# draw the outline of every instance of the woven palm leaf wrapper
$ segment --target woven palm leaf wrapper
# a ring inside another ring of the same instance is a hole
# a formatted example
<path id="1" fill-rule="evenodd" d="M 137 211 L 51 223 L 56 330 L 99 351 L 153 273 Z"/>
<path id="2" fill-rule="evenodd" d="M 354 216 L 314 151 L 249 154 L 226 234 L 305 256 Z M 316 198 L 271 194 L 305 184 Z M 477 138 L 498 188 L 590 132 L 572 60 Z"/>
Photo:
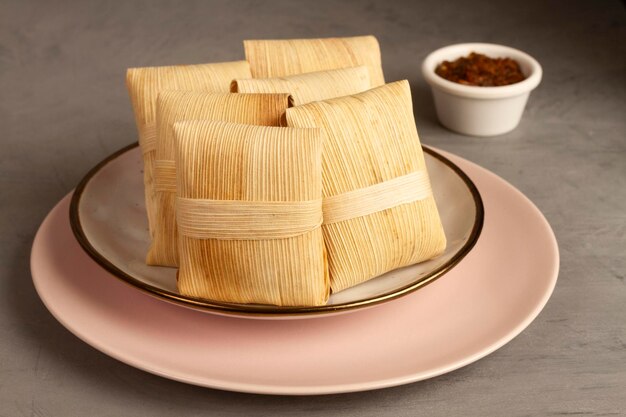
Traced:
<path id="1" fill-rule="evenodd" d="M 153 199 L 153 165 L 155 156 L 156 116 L 156 103 L 159 92 L 164 89 L 189 90 L 194 90 L 216 92 L 228 92 L 230 83 L 233 79 L 251 76 L 249 64 L 245 61 L 190 65 L 132 68 L 127 70 L 126 81 L 134 113 L 139 136 L 139 141 L 143 155 L 145 196 L 150 236 L 154 236 L 154 220 L 156 215 Z"/>
<path id="2" fill-rule="evenodd" d="M 423 154 L 415 126 L 409 85 L 406 80 L 382 86 L 357 95 L 313 103 L 288 109 L 286 113 L 287 125 L 294 127 L 324 127 L 327 135 L 323 155 L 324 237 L 328 253 L 332 291 L 337 292 L 394 269 L 430 259 L 442 253 L 446 245 L 446 240 L 436 205 L 431 191 Z M 382 205 L 392 206 L 386 209 L 365 214 Z M 395 183 L 406 179 L 410 181 L 402 186 Z"/>
<path id="3" fill-rule="evenodd" d="M 231 84 L 231 92 L 246 93 L 290 93 L 294 105 L 301 105 L 317 101 L 354 94 L 368 90 L 370 86 L 369 72 L 366 66 L 354 67 L 334 70 L 313 72 L 282 77 L 262 79 L 236 79 Z"/>
<path id="4" fill-rule="evenodd" d="M 367 67 L 370 75 L 371 88 L 385 83 L 382 69 L 380 49 L 377 39 L 373 36 L 358 36 L 356 37 L 304 39 L 268 40 L 244 40 L 246 58 L 250 65 L 253 78 L 271 78 L 318 71 L 322 71 L 363 65 Z"/>
<path id="5" fill-rule="evenodd" d="M 284 306 L 313 306 L 325 304 L 329 295 L 329 282 L 321 227 L 322 217 L 322 176 L 321 172 L 322 130 L 258 126 L 209 121 L 184 121 L 175 123 L 177 180 L 177 213 L 180 265 L 178 280 L 179 291 L 185 295 L 227 302 L 268 304 Z"/>
<path id="6" fill-rule="evenodd" d="M 154 234 L 147 258 L 147 263 L 151 265 L 178 266 L 178 254 L 176 218 L 175 214 L 176 186 L 174 123 L 183 120 L 209 120 L 224 121 L 255 125 L 278 126 L 289 102 L 289 94 L 241 94 L 176 91 L 166 90 L 159 94 L 157 110 L 157 135 L 156 154 L 154 164 L 154 201 L 155 209 Z"/>

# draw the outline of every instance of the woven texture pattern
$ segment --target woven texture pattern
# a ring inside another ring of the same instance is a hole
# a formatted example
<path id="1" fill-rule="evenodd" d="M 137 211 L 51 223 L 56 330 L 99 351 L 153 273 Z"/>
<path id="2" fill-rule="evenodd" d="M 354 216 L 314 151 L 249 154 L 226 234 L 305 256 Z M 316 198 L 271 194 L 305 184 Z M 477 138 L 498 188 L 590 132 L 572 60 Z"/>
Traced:
<path id="1" fill-rule="evenodd" d="M 157 111 L 157 144 L 154 175 L 154 205 L 155 209 L 154 234 L 147 258 L 147 264 L 166 266 L 178 266 L 177 226 L 175 219 L 176 184 L 174 123 L 183 120 L 213 120 L 255 125 L 278 126 L 282 116 L 288 106 L 288 94 L 241 94 L 192 92 L 164 90 L 159 95 Z"/>
<path id="2" fill-rule="evenodd" d="M 231 85 L 231 92 L 248 93 L 287 93 L 291 95 L 294 105 L 301 105 L 316 101 L 324 100 L 363 92 L 370 88 L 370 81 L 368 69 L 365 66 L 307 73 L 281 77 L 261 79 L 235 79 Z"/>
<path id="3" fill-rule="evenodd" d="M 176 138 L 177 193 L 180 199 L 218 200 L 252 202 L 294 202 L 321 201 L 322 191 L 321 156 L 323 139 L 321 130 L 258 126 L 206 121 L 182 121 L 173 125 Z M 321 226 L 293 237 L 263 240 L 252 238 L 256 230 L 266 226 L 267 220 L 259 219 L 256 224 L 249 224 L 251 239 L 199 239 L 179 234 L 180 268 L 178 278 L 179 291 L 185 295 L 229 302 L 270 304 L 288 306 L 323 305 L 329 296 L 329 284 Z M 318 207 L 321 216 L 321 203 Z"/>
<path id="4" fill-rule="evenodd" d="M 295 237 L 320 227 L 322 223 L 322 199 L 303 201 L 259 201 L 192 199 L 178 197 L 176 207 L 178 228 L 180 234 L 188 237 L 200 239 L 243 240 L 263 240 Z"/>
<path id="5" fill-rule="evenodd" d="M 327 139 L 324 144 L 323 161 L 323 194 L 325 198 L 351 192 L 418 171 L 427 169 L 415 125 L 408 81 L 400 81 L 376 88 L 353 96 L 312 103 L 286 110 L 287 125 L 294 127 L 318 127 L 326 129 Z M 434 199 L 432 195 L 424 199 L 404 204 L 375 213 L 322 226 L 327 247 L 332 291 L 337 292 L 394 269 L 430 259 L 442 253 L 446 244 L 445 236 Z"/>
<path id="6" fill-rule="evenodd" d="M 373 36 L 361 36 L 357 37 L 274 40 L 244 40 L 244 47 L 247 60 L 250 64 L 253 78 L 272 78 L 312 72 L 359 66 L 367 66 L 370 76 L 371 87 L 379 86 L 385 83 L 382 69 L 380 49 L 377 39 Z"/>
<path id="7" fill-rule="evenodd" d="M 245 78 L 251 76 L 249 64 L 245 61 L 206 64 L 134 68 L 127 69 L 126 82 L 134 113 L 144 160 L 144 176 L 146 207 L 151 238 L 154 234 L 154 221 L 156 215 L 154 203 L 153 181 L 154 161 L 155 155 L 154 146 L 157 98 L 160 91 L 164 89 L 191 90 L 196 90 L 216 92 L 228 92 L 230 83 L 234 78 Z"/>
<path id="8" fill-rule="evenodd" d="M 425 199 L 433 195 L 426 169 L 413 172 L 412 173 L 366 187 L 324 198 L 323 207 L 324 223 L 328 224 L 340 222 L 367 215 L 408 203 Z"/>

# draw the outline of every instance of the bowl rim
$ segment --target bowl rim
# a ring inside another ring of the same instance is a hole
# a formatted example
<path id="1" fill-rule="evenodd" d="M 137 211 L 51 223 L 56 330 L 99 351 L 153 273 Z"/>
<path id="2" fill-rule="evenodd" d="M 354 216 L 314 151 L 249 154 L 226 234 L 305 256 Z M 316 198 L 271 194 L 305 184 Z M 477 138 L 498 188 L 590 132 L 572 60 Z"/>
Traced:
<path id="1" fill-rule="evenodd" d="M 474 42 L 470 43 L 462 43 L 449 45 L 438 49 L 430 53 L 422 62 L 422 74 L 428 84 L 432 87 L 453 95 L 469 98 L 480 99 L 499 99 L 512 97 L 528 93 L 539 85 L 542 77 L 542 68 L 538 61 L 523 51 L 503 45 L 488 43 Z M 481 52 L 490 55 L 506 56 L 514 59 L 530 69 L 530 75 L 523 81 L 505 86 L 485 87 L 464 85 L 447 80 L 433 72 L 437 66 L 442 60 L 457 59 L 449 55 L 461 57 L 466 55 L 473 51 Z"/>

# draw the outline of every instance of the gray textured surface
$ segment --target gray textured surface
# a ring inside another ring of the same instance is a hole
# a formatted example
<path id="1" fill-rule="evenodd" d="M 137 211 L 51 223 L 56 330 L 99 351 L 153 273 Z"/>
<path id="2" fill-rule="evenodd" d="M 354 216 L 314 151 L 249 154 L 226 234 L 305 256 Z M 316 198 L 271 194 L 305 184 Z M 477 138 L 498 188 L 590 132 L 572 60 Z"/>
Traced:
<path id="1" fill-rule="evenodd" d="M 626 12 L 619 1 L 440 2 L 437 6 L 425 2 L 281 1 L 263 3 L 250 1 L 38 2 L 0 0 L 0 416 L 244 415 L 433 416 L 468 415 L 614 415 L 626 413 L 626 167 Z M 422 140 L 475 161 L 513 183 L 537 204 L 553 226 L 561 249 L 561 272 L 554 295 L 538 319 L 511 343 L 475 364 L 432 380 L 373 392 L 317 397 L 274 397 L 223 392 L 185 385 L 139 371 L 108 357 L 79 341 L 51 317 L 39 300 L 31 284 L 28 262 L 31 242 L 40 222 L 55 203 L 72 189 L 89 167 L 136 136 L 123 79 L 125 67 L 228 60 L 242 58 L 242 38 L 333 36 L 374 33 L 380 40 L 387 80 L 408 78 L 413 86 L 417 124 Z M 431 50 L 450 43 L 479 40 L 515 46 L 535 56 L 544 67 L 544 82 L 532 95 L 522 123 L 516 131 L 495 139 L 468 138 L 451 133 L 438 126 L 428 89 L 419 74 L 420 61 Z"/>

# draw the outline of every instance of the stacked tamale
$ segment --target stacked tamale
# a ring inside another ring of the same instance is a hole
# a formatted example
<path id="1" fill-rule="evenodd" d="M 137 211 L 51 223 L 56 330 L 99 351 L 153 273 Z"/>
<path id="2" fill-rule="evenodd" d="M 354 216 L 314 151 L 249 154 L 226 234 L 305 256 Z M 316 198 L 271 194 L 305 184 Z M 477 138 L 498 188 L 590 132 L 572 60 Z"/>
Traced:
<path id="1" fill-rule="evenodd" d="M 157 104 L 157 140 L 154 164 L 154 197 L 153 201 L 155 213 L 152 243 L 148 253 L 148 263 L 166 266 L 178 266 L 178 241 L 175 209 L 176 193 L 175 138 L 173 126 L 177 121 L 190 120 L 216 120 L 263 126 L 279 126 L 281 118 L 288 106 L 289 94 L 241 94 L 176 91 L 168 90 L 160 93 Z"/>
<path id="2" fill-rule="evenodd" d="M 286 306 L 313 306 L 325 304 L 331 292 L 338 292 L 394 269 L 436 257 L 444 250 L 446 243 L 415 125 L 408 82 L 384 83 L 378 41 L 372 36 L 341 38 L 244 41 L 246 61 L 184 66 L 136 68 L 128 71 L 127 83 L 134 108 L 144 162 L 144 180 L 151 244 L 146 260 L 149 265 L 178 267 L 178 289 L 182 295 L 224 302 L 267 304 Z"/>
<path id="3" fill-rule="evenodd" d="M 239 79 L 234 80 L 231 85 L 231 92 L 244 93 L 286 93 L 291 95 L 293 105 L 297 106 L 316 101 L 359 93 L 370 88 L 370 76 L 367 68 L 363 66 L 305 73 L 288 76 L 271 78 Z"/>
<path id="4" fill-rule="evenodd" d="M 139 136 L 139 142 L 143 154 L 144 168 L 145 199 L 150 233 L 153 237 L 153 230 L 156 213 L 154 205 L 153 178 L 154 162 L 156 147 L 156 103 L 159 92 L 164 89 L 211 91 L 217 92 L 219 91 L 228 92 L 228 83 L 233 78 L 250 76 L 250 67 L 246 61 L 179 66 L 132 68 L 127 71 L 126 82 L 134 112 Z M 148 257 L 148 264 L 153 264 Z"/>

